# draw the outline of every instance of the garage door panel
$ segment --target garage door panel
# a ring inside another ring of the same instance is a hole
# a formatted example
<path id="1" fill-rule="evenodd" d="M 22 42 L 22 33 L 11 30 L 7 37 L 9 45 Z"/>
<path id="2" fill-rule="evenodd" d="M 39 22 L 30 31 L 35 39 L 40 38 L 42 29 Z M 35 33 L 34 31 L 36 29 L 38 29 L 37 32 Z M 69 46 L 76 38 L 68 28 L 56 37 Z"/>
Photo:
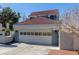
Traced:
<path id="1" fill-rule="evenodd" d="M 33 43 L 40 44 L 52 44 L 52 37 L 50 36 L 33 36 L 29 35 L 31 36 L 26 35 L 28 36 L 21 36 L 20 41 L 23 42 Z M 25 37 L 25 38 L 24 39 L 24 37 Z"/>

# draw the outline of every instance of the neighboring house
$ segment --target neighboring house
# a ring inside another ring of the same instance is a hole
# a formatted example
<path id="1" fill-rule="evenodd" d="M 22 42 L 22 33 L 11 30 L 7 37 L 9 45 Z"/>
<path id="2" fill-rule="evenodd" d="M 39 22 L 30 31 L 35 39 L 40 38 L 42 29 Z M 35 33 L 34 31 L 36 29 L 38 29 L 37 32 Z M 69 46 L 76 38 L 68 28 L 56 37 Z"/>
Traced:
<path id="1" fill-rule="evenodd" d="M 3 34 L 2 29 L 2 24 L 0 24 L 0 38 Z"/>
<path id="2" fill-rule="evenodd" d="M 23 42 L 30 43 L 39 44 L 46 45 L 59 46 L 59 33 L 60 35 L 59 28 L 60 28 L 59 24 L 60 26 L 59 13 L 57 9 L 54 10 L 49 10 L 45 11 L 35 12 L 31 13 L 31 15 L 29 15 L 28 19 L 19 23 L 14 25 L 14 29 L 16 30 L 15 35 L 15 40 L 19 42 Z"/>
<path id="3" fill-rule="evenodd" d="M 8 43 L 12 41 L 13 41 L 11 34 L 13 32 L 9 32 L 3 31 L 2 23 L 1 25 L 0 23 L 0 43 Z"/>

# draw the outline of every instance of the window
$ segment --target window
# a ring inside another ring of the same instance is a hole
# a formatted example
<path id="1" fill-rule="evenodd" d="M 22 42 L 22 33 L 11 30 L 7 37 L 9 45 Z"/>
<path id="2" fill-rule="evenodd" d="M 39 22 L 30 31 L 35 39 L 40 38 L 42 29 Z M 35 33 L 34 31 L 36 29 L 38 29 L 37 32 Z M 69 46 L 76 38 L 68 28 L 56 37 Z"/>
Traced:
<path id="1" fill-rule="evenodd" d="M 43 32 L 43 35 L 46 36 L 48 34 L 45 32 Z"/>
<path id="2" fill-rule="evenodd" d="M 31 32 L 31 35 L 34 35 L 34 32 Z"/>
<path id="3" fill-rule="evenodd" d="M 28 35 L 30 35 L 30 32 L 25 33 Z"/>
<path id="4" fill-rule="evenodd" d="M 38 33 L 40 37 L 42 34 L 42 32 L 41 32 Z"/>
<path id="5" fill-rule="evenodd" d="M 24 35 L 26 35 L 26 32 L 24 32 Z"/>
<path id="6" fill-rule="evenodd" d="M 20 32 L 20 35 L 23 35 L 23 32 Z"/>
<path id="7" fill-rule="evenodd" d="M 55 15 L 50 15 L 50 19 L 56 20 L 57 18 L 57 16 Z"/>
<path id="8" fill-rule="evenodd" d="M 53 34 L 50 32 L 20 32 L 20 35 L 34 35 L 45 36 L 49 36 Z"/>
<path id="9" fill-rule="evenodd" d="M 57 16 L 56 15 L 52 15 L 48 14 L 50 15 L 45 15 L 41 17 L 49 18 L 55 20 L 57 19 Z"/>
<path id="10" fill-rule="evenodd" d="M 47 35 L 50 36 L 53 34 L 50 32 L 48 32 Z"/>
<path id="11" fill-rule="evenodd" d="M 35 32 L 35 35 L 38 35 L 38 32 Z"/>

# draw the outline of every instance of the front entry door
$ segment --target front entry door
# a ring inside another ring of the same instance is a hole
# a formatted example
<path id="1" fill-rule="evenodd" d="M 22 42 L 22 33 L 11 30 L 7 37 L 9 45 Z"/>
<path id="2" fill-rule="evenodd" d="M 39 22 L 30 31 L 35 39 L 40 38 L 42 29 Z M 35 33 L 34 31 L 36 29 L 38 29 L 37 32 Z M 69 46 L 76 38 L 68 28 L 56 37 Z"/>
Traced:
<path id="1" fill-rule="evenodd" d="M 59 42 L 58 37 L 59 39 L 58 31 L 56 30 L 54 31 L 53 29 L 52 34 L 52 45 L 54 46 L 58 46 Z"/>
<path id="2" fill-rule="evenodd" d="M 18 42 L 19 40 L 19 31 L 15 31 L 14 37 L 14 41 Z"/>

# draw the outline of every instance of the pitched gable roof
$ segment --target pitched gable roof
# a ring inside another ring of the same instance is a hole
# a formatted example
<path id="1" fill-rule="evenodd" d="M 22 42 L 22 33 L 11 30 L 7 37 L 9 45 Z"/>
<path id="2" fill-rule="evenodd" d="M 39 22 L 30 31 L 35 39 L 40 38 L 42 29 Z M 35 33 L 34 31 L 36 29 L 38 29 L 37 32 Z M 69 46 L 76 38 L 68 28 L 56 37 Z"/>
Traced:
<path id="1" fill-rule="evenodd" d="M 20 24 L 52 24 L 59 23 L 59 20 L 53 20 L 41 17 L 39 17 L 32 19 L 28 19 L 24 21 L 20 22 Z"/>
<path id="2" fill-rule="evenodd" d="M 55 15 L 59 14 L 58 10 L 56 9 L 52 10 L 49 10 L 36 12 L 30 13 L 32 14 L 28 16 L 37 16 L 42 15 L 46 15 L 50 14 Z"/>

